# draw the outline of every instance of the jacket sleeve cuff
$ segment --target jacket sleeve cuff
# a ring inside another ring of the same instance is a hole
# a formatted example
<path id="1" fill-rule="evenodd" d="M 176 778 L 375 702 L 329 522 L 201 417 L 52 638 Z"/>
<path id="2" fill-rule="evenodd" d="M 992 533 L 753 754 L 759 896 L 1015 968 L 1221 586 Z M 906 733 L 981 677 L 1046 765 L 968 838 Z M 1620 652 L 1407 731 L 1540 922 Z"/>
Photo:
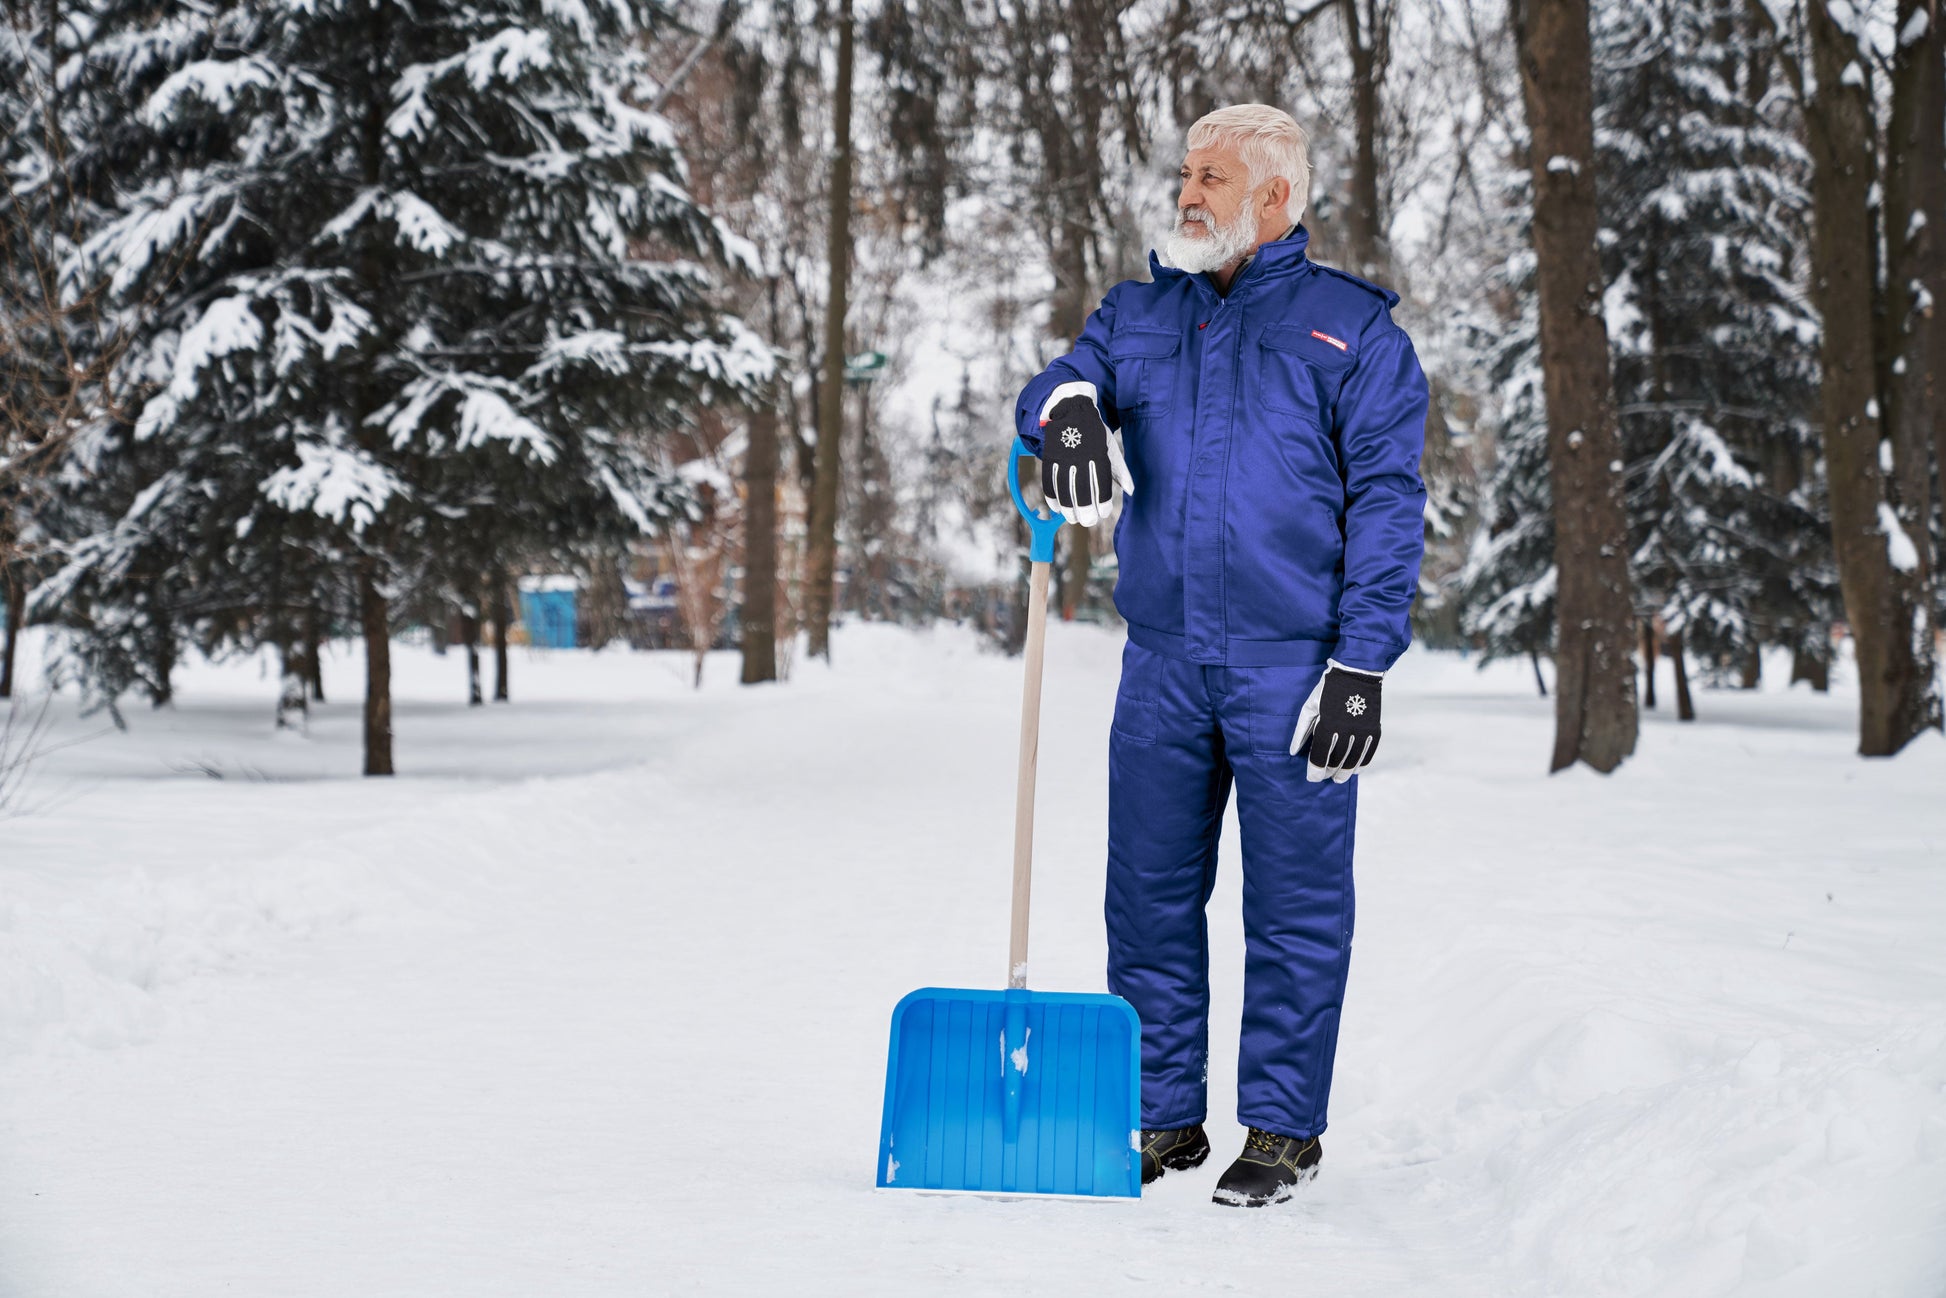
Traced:
<path id="1" fill-rule="evenodd" d="M 1390 669 L 1405 650 L 1406 646 L 1392 642 L 1342 635 L 1330 657 L 1330 661 L 1349 670 L 1381 675 Z"/>
<path id="2" fill-rule="evenodd" d="M 1040 453 L 1042 441 L 1039 413 L 1044 403 L 1044 394 L 1053 386 L 1048 382 L 1049 376 L 1042 375 L 1029 383 L 1022 392 L 1016 406 L 1016 432 L 1020 439 L 1037 457 Z"/>

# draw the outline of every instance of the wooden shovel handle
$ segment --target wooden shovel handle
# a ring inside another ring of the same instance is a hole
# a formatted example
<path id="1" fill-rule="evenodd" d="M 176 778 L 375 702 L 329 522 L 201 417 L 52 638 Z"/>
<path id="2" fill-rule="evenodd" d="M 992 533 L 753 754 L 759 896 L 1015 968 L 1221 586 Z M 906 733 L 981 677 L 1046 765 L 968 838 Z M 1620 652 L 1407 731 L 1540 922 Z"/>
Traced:
<path id="1" fill-rule="evenodd" d="M 1047 562 L 1032 563 L 1024 655 L 1025 671 L 1019 751 L 1008 987 L 1026 988 L 1038 739 L 1047 599 L 1051 564 Z"/>

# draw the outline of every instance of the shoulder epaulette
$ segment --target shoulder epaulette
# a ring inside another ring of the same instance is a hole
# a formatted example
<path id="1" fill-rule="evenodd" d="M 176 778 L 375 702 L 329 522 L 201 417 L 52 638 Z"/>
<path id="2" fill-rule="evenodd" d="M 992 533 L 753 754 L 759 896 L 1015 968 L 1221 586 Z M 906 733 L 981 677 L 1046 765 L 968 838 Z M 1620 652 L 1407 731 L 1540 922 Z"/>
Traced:
<path id="1" fill-rule="evenodd" d="M 1357 286 L 1381 297 L 1388 308 L 1397 305 L 1401 297 L 1394 291 L 1338 268 L 1317 262 L 1313 262 L 1317 269 Z"/>

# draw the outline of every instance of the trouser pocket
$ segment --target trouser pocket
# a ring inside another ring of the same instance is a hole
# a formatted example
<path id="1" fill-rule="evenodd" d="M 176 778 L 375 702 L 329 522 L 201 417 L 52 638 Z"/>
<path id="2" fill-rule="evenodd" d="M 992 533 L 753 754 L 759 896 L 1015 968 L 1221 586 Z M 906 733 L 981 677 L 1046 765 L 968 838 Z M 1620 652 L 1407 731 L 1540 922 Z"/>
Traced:
<path id="1" fill-rule="evenodd" d="M 1132 643 L 1125 646 L 1121 679 L 1118 686 L 1112 730 L 1115 738 L 1138 745 L 1152 745 L 1157 742 L 1159 725 L 1158 685 L 1154 661 Z"/>
<path id="2" fill-rule="evenodd" d="M 1297 708 L 1289 712 L 1253 712 L 1249 718 L 1251 750 L 1254 754 L 1271 757 L 1288 757 L 1291 740 L 1296 728 Z"/>

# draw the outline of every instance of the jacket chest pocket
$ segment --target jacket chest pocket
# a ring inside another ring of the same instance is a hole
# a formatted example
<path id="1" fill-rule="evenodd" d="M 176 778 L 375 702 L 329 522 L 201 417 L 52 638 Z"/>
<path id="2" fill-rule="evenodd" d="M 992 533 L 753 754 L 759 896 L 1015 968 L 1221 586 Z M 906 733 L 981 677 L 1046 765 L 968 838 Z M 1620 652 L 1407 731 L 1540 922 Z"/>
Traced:
<path id="1" fill-rule="evenodd" d="M 1270 325 L 1263 330 L 1259 352 L 1260 399 L 1267 409 L 1311 422 L 1318 431 L 1328 434 L 1333 425 L 1338 396 L 1355 358 L 1349 350 L 1302 325 Z"/>
<path id="2" fill-rule="evenodd" d="M 1147 416 L 1166 410 L 1173 402 L 1181 342 L 1180 334 L 1176 330 L 1132 325 L 1112 335 L 1110 346 L 1115 375 L 1115 404 L 1123 413 Z"/>

